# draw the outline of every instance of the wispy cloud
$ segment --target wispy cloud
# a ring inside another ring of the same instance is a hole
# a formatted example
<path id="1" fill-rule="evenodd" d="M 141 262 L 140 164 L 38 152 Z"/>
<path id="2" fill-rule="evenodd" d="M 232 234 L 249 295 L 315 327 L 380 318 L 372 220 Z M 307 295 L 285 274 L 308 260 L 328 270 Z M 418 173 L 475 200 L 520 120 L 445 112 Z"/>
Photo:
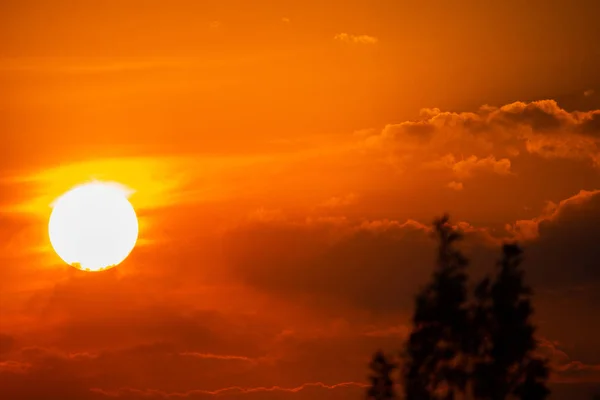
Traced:
<path id="1" fill-rule="evenodd" d="M 287 388 L 278 386 L 264 387 L 251 387 L 247 388 L 235 386 L 223 388 L 215 390 L 191 390 L 184 392 L 166 392 L 161 390 L 147 389 L 121 388 L 114 390 L 110 390 L 98 388 L 92 388 L 90 391 L 110 397 L 119 397 L 123 395 L 136 395 L 142 397 L 153 397 L 174 398 L 191 397 L 195 395 L 203 395 L 220 396 L 241 394 L 277 392 L 297 393 L 310 388 L 329 390 L 348 388 L 366 388 L 368 385 L 356 382 L 344 382 L 336 384 L 328 385 L 321 382 L 316 382 L 312 383 L 306 383 L 296 387 Z"/>
<path id="2" fill-rule="evenodd" d="M 552 341 L 542 337 L 538 339 L 538 351 L 549 360 L 552 371 L 551 381 L 555 382 L 566 383 L 600 382 L 600 364 L 589 364 L 576 360 L 572 360 L 566 352 L 561 348 L 560 343 L 556 341 Z"/>
<path id="3" fill-rule="evenodd" d="M 319 205 L 319 207 L 324 208 L 329 208 L 333 209 L 351 205 L 357 201 L 358 197 L 355 193 L 351 193 L 341 196 L 334 196 L 328 199 Z"/>
<path id="4" fill-rule="evenodd" d="M 224 355 L 207 353 L 193 352 L 182 352 L 178 354 L 182 356 L 187 356 L 202 359 L 228 360 L 235 361 L 242 361 L 253 362 L 254 359 L 247 357 L 243 356 L 229 355 Z"/>
<path id="5" fill-rule="evenodd" d="M 356 35 L 345 33 L 339 33 L 334 36 L 334 40 L 335 40 L 347 43 L 360 44 L 375 44 L 379 41 L 376 37 L 368 35 Z"/>

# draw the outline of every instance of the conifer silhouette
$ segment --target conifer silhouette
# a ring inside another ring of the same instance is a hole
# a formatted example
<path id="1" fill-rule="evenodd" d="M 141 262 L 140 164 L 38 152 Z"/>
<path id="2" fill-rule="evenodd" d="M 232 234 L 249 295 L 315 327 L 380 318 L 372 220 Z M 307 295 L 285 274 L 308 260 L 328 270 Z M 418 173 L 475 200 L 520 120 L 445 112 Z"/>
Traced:
<path id="1" fill-rule="evenodd" d="M 546 384 L 549 372 L 546 360 L 536 357 L 534 353 L 537 344 L 534 337 L 535 329 L 531 322 L 533 310 L 531 303 L 532 289 L 524 284 L 524 272 L 522 268 L 522 249 L 516 244 L 505 244 L 502 248 L 502 257 L 494 276 L 485 278 L 475 286 L 472 297 L 468 296 L 466 270 L 469 262 L 454 245 L 462 236 L 450 226 L 448 215 L 434 221 L 434 229 L 439 242 L 437 266 L 431 282 L 416 296 L 415 312 L 413 318 L 413 330 L 409 337 L 404 352 L 403 380 L 405 400 L 451 400 L 459 397 L 480 400 L 499 400 L 512 399 L 543 400 L 550 394 Z"/>
<path id="2" fill-rule="evenodd" d="M 476 310 L 480 347 L 475 355 L 479 360 L 475 363 L 473 375 L 473 388 L 476 399 L 500 400 L 515 396 L 522 399 L 542 400 L 550 393 L 544 384 L 549 374 L 544 360 L 536 358 L 533 354 L 536 344 L 533 334 L 535 330 L 530 320 L 533 310 L 530 299 L 533 290 L 524 284 L 524 272 L 520 267 L 522 260 L 522 250 L 517 244 L 505 244 L 502 249 L 503 256 L 499 264 L 499 269 L 493 281 L 486 277 L 478 286 L 476 292 L 477 303 Z"/>
<path id="3" fill-rule="evenodd" d="M 420 400 L 441 398 L 452 399 L 460 392 L 464 392 L 467 380 L 466 359 L 462 356 L 465 344 L 465 335 L 468 331 L 468 311 L 466 307 L 467 293 L 466 285 L 467 277 L 465 271 L 468 261 L 453 245 L 462 237 L 459 233 L 455 232 L 448 223 L 449 217 L 446 215 L 434 222 L 435 232 L 439 241 L 438 259 L 432 282 L 416 296 L 416 308 L 413 318 L 414 329 L 408 340 L 405 352 L 404 379 L 406 400 Z"/>

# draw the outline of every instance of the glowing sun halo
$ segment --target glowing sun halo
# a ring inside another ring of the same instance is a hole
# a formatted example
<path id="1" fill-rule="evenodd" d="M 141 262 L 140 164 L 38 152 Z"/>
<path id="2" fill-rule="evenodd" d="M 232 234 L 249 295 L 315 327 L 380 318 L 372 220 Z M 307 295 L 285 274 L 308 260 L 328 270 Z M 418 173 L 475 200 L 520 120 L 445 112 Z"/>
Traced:
<path id="1" fill-rule="evenodd" d="M 127 198 L 127 191 L 122 187 L 115 184 L 103 182 L 93 182 L 75 187 L 58 198 L 54 203 L 49 222 L 49 235 L 52 246 L 61 259 L 70 265 L 85 270 L 96 271 L 112 267 L 122 262 L 134 248 L 138 237 L 138 223 L 136 213 Z"/>

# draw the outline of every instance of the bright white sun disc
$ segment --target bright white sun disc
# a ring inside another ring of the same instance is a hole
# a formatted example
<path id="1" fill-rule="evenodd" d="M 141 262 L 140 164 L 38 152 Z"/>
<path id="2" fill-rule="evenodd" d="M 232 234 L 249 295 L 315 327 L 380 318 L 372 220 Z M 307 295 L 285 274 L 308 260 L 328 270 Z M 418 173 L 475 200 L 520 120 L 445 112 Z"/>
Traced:
<path id="1" fill-rule="evenodd" d="M 102 182 L 93 182 L 73 188 L 55 201 L 49 222 L 49 235 L 52 246 L 60 258 L 68 264 L 85 270 L 96 271 L 112 267 L 119 264 L 128 256 L 135 246 L 138 236 L 138 221 L 134 208 L 128 200 L 126 191 L 118 185 Z"/>

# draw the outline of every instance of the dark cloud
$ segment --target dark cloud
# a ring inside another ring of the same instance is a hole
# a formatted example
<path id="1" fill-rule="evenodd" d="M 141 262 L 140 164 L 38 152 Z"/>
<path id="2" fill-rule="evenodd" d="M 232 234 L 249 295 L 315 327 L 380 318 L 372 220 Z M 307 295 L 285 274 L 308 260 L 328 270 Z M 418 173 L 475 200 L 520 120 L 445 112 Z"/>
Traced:
<path id="1" fill-rule="evenodd" d="M 250 224 L 226 235 L 224 239 L 225 250 L 229 255 L 229 264 L 243 280 L 253 285 L 279 294 L 314 295 L 335 301 L 340 299 L 371 307 L 395 307 L 397 303 L 410 297 L 409 293 L 416 282 L 422 281 L 429 272 L 421 268 L 423 255 L 432 255 L 433 244 L 427 236 L 425 227 L 416 224 L 403 226 L 392 222 L 386 222 L 354 228 L 345 222 L 329 221 L 314 222 L 308 221 L 297 223 L 285 221 L 281 223 Z M 404 299 L 396 298 L 400 294 Z"/>
<path id="2" fill-rule="evenodd" d="M 555 132 L 577 124 L 577 120 L 574 115 L 560 108 L 555 101 L 548 100 L 528 103 L 517 102 L 504 106 L 493 112 L 489 116 L 489 122 L 492 124 L 499 124 L 504 127 L 509 128 L 513 128 L 523 126 L 528 126 L 533 130 L 539 132 Z"/>
<path id="3" fill-rule="evenodd" d="M 563 287 L 567 285 L 580 285 L 600 282 L 600 247 L 598 243 L 600 236 L 600 191 L 583 191 L 561 202 L 557 205 L 551 205 L 547 214 L 535 219 L 518 221 L 512 228 L 525 242 L 528 270 L 533 276 L 537 283 L 544 286 Z"/>
<path id="4" fill-rule="evenodd" d="M 557 383 L 593 383 L 600 384 L 600 364 L 589 364 L 576 360 L 571 359 L 567 353 L 557 341 L 551 341 L 544 338 L 540 338 L 538 344 L 538 351 L 542 356 L 548 360 L 551 370 L 551 381 Z"/>
<path id="5" fill-rule="evenodd" d="M 582 133 L 591 135 L 596 137 L 600 136 L 600 111 L 597 110 L 589 114 L 589 117 L 584 120 L 581 125 L 580 130 Z"/>
<path id="6" fill-rule="evenodd" d="M 406 309 L 412 305 L 412 298 L 418 287 L 424 283 L 432 272 L 435 261 L 435 244 L 430 227 L 411 220 L 404 223 L 389 220 L 371 221 L 355 224 L 342 220 L 326 220 L 286 221 L 251 223 L 229 232 L 224 238 L 224 249 L 230 266 L 245 282 L 265 290 L 287 296 L 293 294 L 301 297 L 307 295 L 335 302 L 344 302 L 371 310 L 385 311 Z M 475 244 L 464 243 L 471 247 L 477 244 L 487 249 L 497 244 L 485 230 L 478 230 L 463 222 L 458 227 L 467 233 L 468 241 L 475 240 Z"/>
<path id="7" fill-rule="evenodd" d="M 225 235 L 223 245 L 230 266 L 241 279 L 255 287 L 284 295 L 308 295 L 333 301 L 341 301 L 374 310 L 394 310 L 407 309 L 417 288 L 426 281 L 432 272 L 435 260 L 435 245 L 429 227 L 417 222 L 374 221 L 361 223 L 352 223 L 344 219 L 292 221 L 279 214 L 277 218 L 241 226 Z M 544 289 L 566 285 L 577 286 L 600 281 L 598 238 L 600 234 L 600 191 L 583 192 L 561 202 L 549 214 L 530 220 L 521 220 L 508 227 L 508 234 L 494 233 L 462 223 L 456 225 L 468 235 L 462 245 L 473 260 L 477 271 L 491 271 L 499 254 L 497 245 L 504 240 L 520 240 L 525 247 L 527 274 L 533 284 Z"/>

